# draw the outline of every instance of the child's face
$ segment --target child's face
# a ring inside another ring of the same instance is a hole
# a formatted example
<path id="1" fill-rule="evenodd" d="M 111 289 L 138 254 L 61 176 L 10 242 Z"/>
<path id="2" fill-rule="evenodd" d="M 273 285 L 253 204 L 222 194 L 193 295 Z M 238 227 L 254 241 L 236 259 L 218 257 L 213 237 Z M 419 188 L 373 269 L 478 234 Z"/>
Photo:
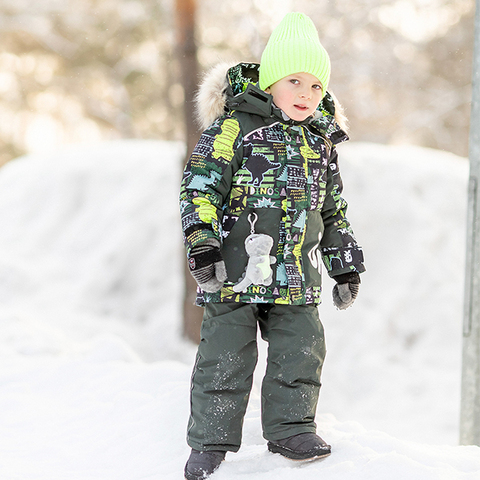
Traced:
<path id="1" fill-rule="evenodd" d="M 318 79 L 311 74 L 302 72 L 293 74 L 283 78 L 266 89 L 266 92 L 272 94 L 275 105 L 280 108 L 292 119 L 296 121 L 303 121 L 314 113 L 320 102 L 323 97 L 322 86 Z"/>

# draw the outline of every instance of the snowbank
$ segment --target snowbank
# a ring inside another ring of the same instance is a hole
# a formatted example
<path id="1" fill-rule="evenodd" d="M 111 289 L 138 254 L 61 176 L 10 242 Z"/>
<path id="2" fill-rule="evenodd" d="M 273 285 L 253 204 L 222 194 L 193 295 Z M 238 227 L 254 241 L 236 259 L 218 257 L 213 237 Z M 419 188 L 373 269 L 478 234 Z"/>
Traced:
<path id="1" fill-rule="evenodd" d="M 343 312 L 334 311 L 329 296 L 330 286 L 326 286 L 321 315 L 326 327 L 328 354 L 323 381 L 324 387 L 321 409 L 345 420 L 359 419 L 365 427 L 379 429 L 410 440 L 452 444 L 457 443 L 460 395 L 462 323 L 468 168 L 468 162 L 452 154 L 418 147 L 390 147 L 378 145 L 350 143 L 340 147 L 340 159 L 345 188 L 344 194 L 349 203 L 348 216 L 365 251 L 367 271 L 362 277 L 361 293 L 355 307 Z"/>
<path id="2" fill-rule="evenodd" d="M 189 380 L 195 348 L 179 338 L 179 300 L 181 293 L 181 243 L 177 201 L 182 145 L 150 141 L 128 141 L 67 149 L 52 155 L 19 158 L 0 170 L 0 426 L 0 479 L 96 480 L 179 479 L 189 450 L 184 440 L 188 409 Z M 328 352 L 318 419 L 320 433 L 333 445 L 334 455 L 320 463 L 298 464 L 268 453 L 260 432 L 259 370 L 245 422 L 244 445 L 238 454 L 230 454 L 212 480 L 251 478 L 265 480 L 322 479 L 478 479 L 480 472 L 480 448 L 456 446 L 458 431 L 467 162 L 450 154 L 412 147 L 391 147 L 354 143 L 340 147 L 340 155 L 350 219 L 365 250 L 367 267 L 357 305 L 343 313 L 333 310 L 330 298 L 331 283 L 327 282 L 321 315 L 326 328 Z"/>
<path id="3" fill-rule="evenodd" d="M 38 328 L 58 327 L 63 335 L 89 338 L 103 332 L 116 334 L 127 339 L 143 358 L 148 360 L 170 358 L 177 347 L 179 306 L 177 300 L 182 287 L 179 260 L 182 247 L 177 203 L 183 145 L 150 141 L 125 141 L 68 149 L 49 156 L 22 157 L 3 167 L 0 177 L 0 216 L 2 227 L 0 234 L 0 298 L 4 309 L 10 308 L 28 318 L 32 316 Z"/>

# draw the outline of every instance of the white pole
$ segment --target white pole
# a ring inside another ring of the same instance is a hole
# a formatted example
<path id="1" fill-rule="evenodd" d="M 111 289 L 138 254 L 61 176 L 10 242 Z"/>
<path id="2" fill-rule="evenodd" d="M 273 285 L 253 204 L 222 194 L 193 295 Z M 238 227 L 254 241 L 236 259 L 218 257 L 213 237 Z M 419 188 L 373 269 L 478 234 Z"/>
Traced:
<path id="1" fill-rule="evenodd" d="M 466 271 L 463 335 L 463 353 L 460 428 L 460 444 L 465 445 L 480 445 L 480 187 L 479 183 L 480 179 L 480 0 L 476 0 L 475 31 L 472 88 L 472 102 L 470 126 L 470 141 L 469 148 L 470 170 L 468 198 Z"/>

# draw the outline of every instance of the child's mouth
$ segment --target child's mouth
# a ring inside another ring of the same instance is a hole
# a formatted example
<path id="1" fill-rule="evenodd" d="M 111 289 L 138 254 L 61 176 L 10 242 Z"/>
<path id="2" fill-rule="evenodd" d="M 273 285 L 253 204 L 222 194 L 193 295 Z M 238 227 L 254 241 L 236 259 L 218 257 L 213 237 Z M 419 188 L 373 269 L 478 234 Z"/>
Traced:
<path id="1" fill-rule="evenodd" d="M 304 111 L 308 109 L 309 108 L 303 105 L 294 105 L 295 108 L 301 111 Z"/>

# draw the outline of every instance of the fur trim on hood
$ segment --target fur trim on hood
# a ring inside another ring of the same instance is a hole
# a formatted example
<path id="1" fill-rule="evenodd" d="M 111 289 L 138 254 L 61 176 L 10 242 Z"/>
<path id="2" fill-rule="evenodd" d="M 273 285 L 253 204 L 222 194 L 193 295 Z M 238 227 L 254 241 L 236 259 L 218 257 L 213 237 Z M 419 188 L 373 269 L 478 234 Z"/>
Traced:
<path id="1" fill-rule="evenodd" d="M 231 63 L 220 63 L 207 72 L 204 76 L 201 82 L 197 93 L 195 99 L 196 108 L 195 109 L 196 119 L 202 130 L 204 130 L 208 127 L 218 118 L 225 113 L 227 100 L 227 90 L 228 84 L 227 73 L 229 69 L 236 65 Z M 343 107 L 333 93 L 329 91 L 334 103 L 334 118 L 339 127 L 346 133 L 348 133 L 348 120 L 344 113 Z"/>
<path id="2" fill-rule="evenodd" d="M 236 64 L 224 63 L 220 63 L 207 72 L 204 76 L 201 82 L 197 93 L 195 97 L 195 112 L 197 121 L 203 131 L 207 128 L 218 118 L 225 113 L 225 108 L 227 100 L 226 90 L 228 85 L 227 74 L 228 70 Z"/>

